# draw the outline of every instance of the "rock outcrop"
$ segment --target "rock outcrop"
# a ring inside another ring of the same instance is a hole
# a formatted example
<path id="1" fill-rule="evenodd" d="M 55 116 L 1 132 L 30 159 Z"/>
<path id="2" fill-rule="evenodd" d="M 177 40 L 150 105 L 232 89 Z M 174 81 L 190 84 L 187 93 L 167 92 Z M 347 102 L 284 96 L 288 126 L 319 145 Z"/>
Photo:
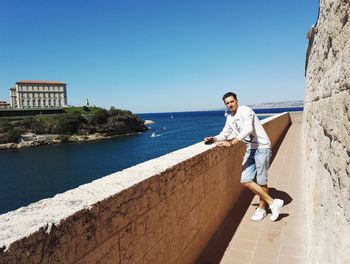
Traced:
<path id="1" fill-rule="evenodd" d="M 305 151 L 306 159 L 305 167 L 308 189 L 308 219 L 309 231 L 308 235 L 309 247 L 308 251 L 311 263 L 350 263 L 350 170 L 350 37 L 350 0 L 320 0 L 320 6 L 317 24 L 313 26 L 309 33 L 309 45 L 307 53 L 306 86 L 307 84 L 304 109 Z"/>

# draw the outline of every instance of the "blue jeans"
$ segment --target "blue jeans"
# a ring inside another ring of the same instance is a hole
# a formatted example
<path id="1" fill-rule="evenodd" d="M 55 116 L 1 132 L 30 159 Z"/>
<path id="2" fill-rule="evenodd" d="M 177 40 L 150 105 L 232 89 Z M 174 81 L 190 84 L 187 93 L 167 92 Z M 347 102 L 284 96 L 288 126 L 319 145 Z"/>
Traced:
<path id="1" fill-rule="evenodd" d="M 268 169 L 270 165 L 270 161 L 272 154 L 271 149 L 267 148 L 261 149 L 247 149 L 243 161 L 242 166 L 243 166 L 241 178 L 241 183 L 246 183 L 254 181 L 256 176 L 256 182 L 260 185 L 267 185 L 267 180 L 268 182 L 267 175 Z"/>

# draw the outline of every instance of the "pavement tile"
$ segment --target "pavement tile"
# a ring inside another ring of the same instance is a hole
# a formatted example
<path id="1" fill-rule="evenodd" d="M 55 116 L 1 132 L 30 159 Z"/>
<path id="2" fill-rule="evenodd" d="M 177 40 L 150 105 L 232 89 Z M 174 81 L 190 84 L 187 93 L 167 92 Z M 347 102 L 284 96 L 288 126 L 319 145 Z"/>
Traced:
<path id="1" fill-rule="evenodd" d="M 251 264 L 278 264 L 278 261 L 277 260 L 273 260 L 268 258 L 264 258 L 258 257 L 260 258 L 253 257 Z"/>
<path id="2" fill-rule="evenodd" d="M 236 232 L 235 237 L 238 239 L 248 240 L 255 241 L 257 240 L 259 236 L 259 232 L 250 231 L 246 230 L 238 230 L 238 232 Z"/>
<path id="3" fill-rule="evenodd" d="M 249 221 L 246 221 L 240 224 L 237 230 L 240 231 L 248 231 L 259 232 L 261 231 L 263 227 L 262 228 L 262 223 L 257 222 L 259 223 L 253 221 L 249 219 Z"/>
<path id="4" fill-rule="evenodd" d="M 231 249 L 235 249 L 247 251 L 253 252 L 254 251 L 256 246 L 256 242 L 255 241 L 239 239 L 235 239 L 230 242 L 229 247 Z"/>
<path id="5" fill-rule="evenodd" d="M 289 220 L 288 218 L 284 221 L 283 226 L 286 228 L 302 228 L 306 226 L 306 222 L 303 220 L 299 219 Z"/>
<path id="6" fill-rule="evenodd" d="M 291 234 L 289 235 L 283 236 L 281 240 L 281 242 L 289 244 L 293 243 L 297 243 L 304 244 L 306 242 L 306 238 L 305 235 L 295 234 Z"/>
<path id="7" fill-rule="evenodd" d="M 258 240 L 256 247 L 258 248 L 259 247 L 276 248 L 280 248 L 281 244 L 281 241 L 279 240 Z"/>
<path id="8" fill-rule="evenodd" d="M 280 250 L 280 255 L 283 256 L 287 256 L 302 257 L 306 257 L 306 251 L 305 246 L 301 245 L 302 244 L 294 245 L 286 244 L 282 244 Z"/>
<path id="9" fill-rule="evenodd" d="M 288 256 L 280 256 L 278 260 L 280 264 L 306 264 L 307 262 L 305 258 L 294 257 Z"/>
<path id="10" fill-rule="evenodd" d="M 277 230 L 281 231 L 284 226 L 284 221 L 277 221 L 273 222 L 268 219 L 270 215 L 268 215 L 262 225 L 262 230 L 268 229 Z"/>
<path id="11" fill-rule="evenodd" d="M 306 232 L 306 228 L 302 226 L 300 227 L 295 228 L 291 227 L 284 227 L 282 231 L 282 235 L 285 236 L 299 236 L 304 237 Z"/>
<path id="12" fill-rule="evenodd" d="M 261 247 L 257 247 L 254 253 L 253 257 L 256 258 L 267 258 L 272 260 L 276 260 L 277 261 L 279 254 L 279 248 L 264 247 L 260 246 Z"/>
<path id="13" fill-rule="evenodd" d="M 246 263 L 250 263 L 252 259 L 252 253 L 250 252 L 240 250 L 236 249 L 229 249 L 229 250 L 225 252 L 224 257 L 220 263 L 221 264 L 227 264 L 237 262 Z"/>
<path id="14" fill-rule="evenodd" d="M 275 243 L 275 241 L 281 241 L 282 237 L 282 235 L 281 231 L 277 230 L 269 229 L 270 230 L 266 230 L 260 234 L 259 241 L 267 241 L 271 243 Z"/>
<path id="15" fill-rule="evenodd" d="M 236 260 L 230 259 L 226 259 L 221 262 L 219 263 L 222 264 L 247 264 L 247 262 Z M 210 264 L 212 263 L 207 263 Z M 205 264 L 207 264 L 206 262 Z"/>

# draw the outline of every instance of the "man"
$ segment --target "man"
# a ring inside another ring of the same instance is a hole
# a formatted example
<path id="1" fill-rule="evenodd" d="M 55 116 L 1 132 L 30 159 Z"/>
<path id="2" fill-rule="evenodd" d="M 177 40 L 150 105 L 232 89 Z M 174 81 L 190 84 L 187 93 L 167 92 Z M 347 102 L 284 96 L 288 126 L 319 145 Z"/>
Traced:
<path id="1" fill-rule="evenodd" d="M 238 106 L 237 97 L 235 93 L 230 92 L 225 94 L 222 98 L 227 108 L 231 113 L 227 116 L 225 125 L 220 134 L 214 137 L 206 137 L 204 140 L 205 143 L 215 142 L 219 146 L 224 146 L 228 147 L 241 141 L 246 144 L 247 148 L 242 164 L 243 168 L 241 178 L 241 183 L 260 197 L 260 204 L 251 218 L 254 221 L 261 221 L 266 215 L 266 205 L 268 204 L 272 214 L 270 218 L 271 222 L 277 220 L 284 202 L 280 199 L 274 199 L 268 194 L 267 177 L 267 173 L 269 166 L 271 155 L 270 141 L 265 131 L 253 110 L 246 106 Z M 235 138 L 231 139 L 233 134 L 235 134 Z M 254 180 L 256 176 L 256 183 Z"/>

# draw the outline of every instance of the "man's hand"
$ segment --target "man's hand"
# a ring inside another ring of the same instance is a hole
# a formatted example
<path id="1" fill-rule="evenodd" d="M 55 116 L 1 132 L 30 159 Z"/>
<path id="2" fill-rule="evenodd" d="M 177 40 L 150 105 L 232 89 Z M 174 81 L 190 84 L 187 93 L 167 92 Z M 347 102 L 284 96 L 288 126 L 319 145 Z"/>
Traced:
<path id="1" fill-rule="evenodd" d="M 215 138 L 213 137 L 205 137 L 204 139 L 204 143 L 207 144 L 211 144 L 215 142 Z"/>
<path id="2" fill-rule="evenodd" d="M 231 145 L 230 141 L 220 141 L 215 143 L 217 144 L 216 145 L 220 147 L 230 147 Z"/>
<path id="3" fill-rule="evenodd" d="M 225 146 L 223 147 L 229 147 L 233 145 L 238 143 L 239 141 L 238 139 L 234 138 L 233 140 L 223 141 L 216 142 L 216 145 L 221 147 Z"/>

